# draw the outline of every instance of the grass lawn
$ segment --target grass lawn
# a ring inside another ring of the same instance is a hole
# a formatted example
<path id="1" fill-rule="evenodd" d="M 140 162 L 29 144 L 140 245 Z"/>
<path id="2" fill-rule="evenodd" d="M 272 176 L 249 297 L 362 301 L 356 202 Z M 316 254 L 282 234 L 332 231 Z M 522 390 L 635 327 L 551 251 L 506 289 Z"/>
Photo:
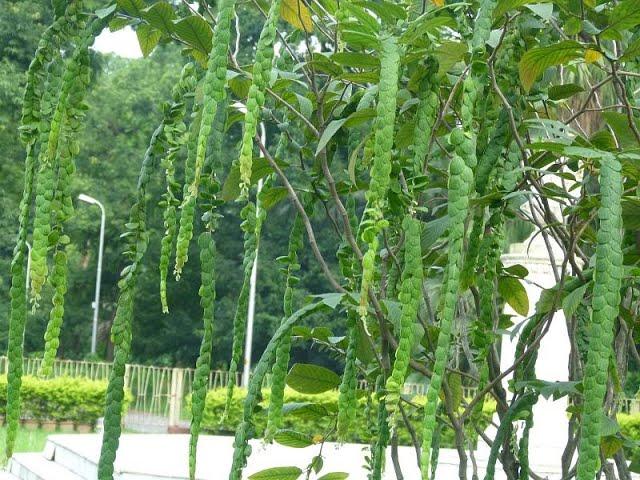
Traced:
<path id="1" fill-rule="evenodd" d="M 42 451 L 46 442 L 47 437 L 53 432 L 46 432 L 42 430 L 27 430 L 20 427 L 17 436 L 15 450 L 17 452 L 27 452 Z M 6 431 L 6 427 L 0 427 L 0 465 L 6 464 L 5 448 Z"/>

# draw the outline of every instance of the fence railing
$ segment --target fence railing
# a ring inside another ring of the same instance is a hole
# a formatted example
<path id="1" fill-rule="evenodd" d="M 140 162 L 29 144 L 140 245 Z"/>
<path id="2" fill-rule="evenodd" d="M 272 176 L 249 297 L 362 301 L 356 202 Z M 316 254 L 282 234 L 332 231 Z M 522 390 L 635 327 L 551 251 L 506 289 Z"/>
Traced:
<path id="1" fill-rule="evenodd" d="M 187 425 L 191 415 L 186 406 L 186 398 L 191 394 L 195 369 L 153 366 L 127 363 L 125 373 L 125 388 L 132 394 L 132 399 L 125 422 L 129 429 L 159 432 Z M 107 380 L 112 368 L 112 363 L 71 360 L 55 360 L 53 370 L 53 376 L 66 376 L 87 378 L 95 380 Z M 209 375 L 209 389 L 226 387 L 229 375 L 228 371 L 214 370 Z M 632 414 L 640 412 L 640 398 L 623 398 L 619 399 L 618 407 L 620 412 Z M 41 358 L 25 358 L 23 364 L 25 375 L 37 375 L 41 364 Z M 407 383 L 404 387 L 404 393 L 410 395 L 425 395 L 427 384 Z M 463 386 L 463 397 L 469 399 L 474 397 L 478 388 L 471 386 Z M 7 370 L 7 356 L 0 356 L 0 374 L 5 374 Z M 241 383 L 241 374 L 237 373 L 234 380 L 238 387 Z M 364 390 L 367 386 L 366 382 L 360 381 L 358 387 Z M 269 378 L 264 382 L 269 385 Z"/>

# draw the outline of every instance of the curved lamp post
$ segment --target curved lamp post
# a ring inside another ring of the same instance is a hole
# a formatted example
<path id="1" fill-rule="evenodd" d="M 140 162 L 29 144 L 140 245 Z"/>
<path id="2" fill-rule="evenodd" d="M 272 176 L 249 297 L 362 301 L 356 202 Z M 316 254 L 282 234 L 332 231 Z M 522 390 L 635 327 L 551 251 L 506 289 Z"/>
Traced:
<path id="1" fill-rule="evenodd" d="M 91 353 L 96 354 L 97 334 L 101 280 L 103 251 L 104 247 L 104 240 L 105 222 L 106 218 L 105 211 L 103 204 L 96 199 L 85 194 L 79 194 L 78 199 L 89 204 L 96 205 L 101 209 L 101 221 L 99 243 L 98 261 L 97 268 L 95 294 L 94 301 L 92 305 L 94 310 L 93 317 L 91 343 Z"/>

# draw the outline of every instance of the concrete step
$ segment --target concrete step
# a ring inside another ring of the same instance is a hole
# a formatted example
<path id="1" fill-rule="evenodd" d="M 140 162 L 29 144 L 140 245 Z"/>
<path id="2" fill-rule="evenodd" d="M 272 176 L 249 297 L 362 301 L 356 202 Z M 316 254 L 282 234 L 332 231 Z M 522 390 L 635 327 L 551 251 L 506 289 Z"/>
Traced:
<path id="1" fill-rule="evenodd" d="M 0 480 L 20 480 L 16 476 L 8 472 L 2 471 L 0 471 Z"/>
<path id="2" fill-rule="evenodd" d="M 84 480 L 84 479 L 54 461 L 47 459 L 43 454 L 39 453 L 17 453 L 13 455 L 10 463 L 9 472 L 20 480 Z"/>

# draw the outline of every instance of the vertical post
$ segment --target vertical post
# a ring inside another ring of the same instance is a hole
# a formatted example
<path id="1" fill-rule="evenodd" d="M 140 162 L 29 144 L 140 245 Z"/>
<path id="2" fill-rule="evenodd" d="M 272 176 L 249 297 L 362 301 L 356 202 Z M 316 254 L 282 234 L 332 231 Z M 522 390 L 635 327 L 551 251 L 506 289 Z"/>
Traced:
<path id="1" fill-rule="evenodd" d="M 245 343 L 243 372 L 241 382 L 242 387 L 248 387 L 251 368 L 251 363 L 252 347 L 255 310 L 255 303 L 257 276 L 258 266 L 259 238 L 256 245 L 256 250 L 250 278 L 250 287 L 248 303 L 247 321 L 247 325 Z M 256 218 L 260 213 L 260 203 L 258 199 L 263 186 L 263 180 L 260 179 L 257 186 L 256 207 Z M 260 123 L 261 133 L 261 143 L 266 146 L 266 131 L 263 122 Z M 264 155 L 260 151 L 260 158 Z"/>
<path id="2" fill-rule="evenodd" d="M 180 368 L 173 368 L 171 376 L 171 384 L 169 412 L 169 432 L 179 425 L 180 415 L 182 407 L 182 398 L 184 378 L 184 370 Z"/>
<path id="3" fill-rule="evenodd" d="M 104 240 L 106 216 L 104 207 L 99 201 L 97 204 L 101 210 L 101 222 L 99 244 L 98 261 L 96 279 L 93 319 L 92 326 L 91 349 L 91 354 L 95 355 L 97 344 L 97 336 L 98 320 L 100 296 L 101 279 L 104 244 Z"/>

